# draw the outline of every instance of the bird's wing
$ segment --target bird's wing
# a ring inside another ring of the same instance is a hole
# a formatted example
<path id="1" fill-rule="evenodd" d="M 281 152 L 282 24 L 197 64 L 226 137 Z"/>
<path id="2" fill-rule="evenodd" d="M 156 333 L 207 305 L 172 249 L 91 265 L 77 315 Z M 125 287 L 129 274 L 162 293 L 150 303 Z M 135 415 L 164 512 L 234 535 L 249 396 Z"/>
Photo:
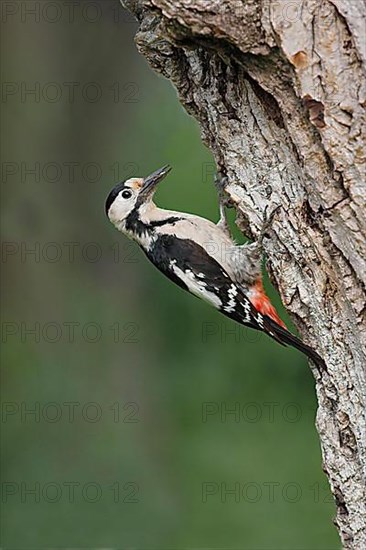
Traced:
<path id="1" fill-rule="evenodd" d="M 158 237 L 150 248 L 144 251 L 152 263 L 163 273 L 179 286 L 197 296 L 207 301 L 218 309 L 225 315 L 239 323 L 264 332 L 283 345 L 289 345 L 294 347 L 307 355 L 322 369 L 326 368 L 323 360 L 312 348 L 308 346 L 269 316 L 258 311 L 244 293 L 240 286 L 233 281 L 223 267 L 200 246 L 190 239 L 183 239 L 176 236 L 164 234 Z"/>
<path id="2" fill-rule="evenodd" d="M 195 295 L 207 301 L 227 316 L 238 322 L 259 330 L 265 330 L 265 317 L 255 309 L 240 287 L 230 277 L 223 267 L 200 246 L 192 240 L 179 238 L 174 235 L 160 235 L 149 250 L 145 252 L 152 263 L 176 284 Z M 271 330 L 271 335 L 275 337 Z"/>

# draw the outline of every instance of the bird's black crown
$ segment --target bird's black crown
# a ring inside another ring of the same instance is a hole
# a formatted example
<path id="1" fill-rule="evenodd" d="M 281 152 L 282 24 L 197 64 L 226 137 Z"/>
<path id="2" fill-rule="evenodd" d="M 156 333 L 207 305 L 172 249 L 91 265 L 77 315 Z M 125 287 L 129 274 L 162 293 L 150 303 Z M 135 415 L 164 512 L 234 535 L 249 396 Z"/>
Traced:
<path id="1" fill-rule="evenodd" d="M 105 203 L 105 207 L 106 215 L 108 216 L 109 209 L 119 193 L 125 187 L 125 182 L 120 182 L 112 189 L 107 198 Z"/>

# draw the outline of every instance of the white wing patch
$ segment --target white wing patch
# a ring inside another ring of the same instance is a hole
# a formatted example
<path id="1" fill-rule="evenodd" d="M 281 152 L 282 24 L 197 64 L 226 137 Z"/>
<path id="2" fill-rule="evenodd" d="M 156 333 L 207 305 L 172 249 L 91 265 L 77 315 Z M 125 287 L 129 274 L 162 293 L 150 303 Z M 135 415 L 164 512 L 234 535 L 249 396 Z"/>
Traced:
<path id="1" fill-rule="evenodd" d="M 177 266 L 174 260 L 170 262 L 170 266 L 176 275 L 184 282 L 191 293 L 198 297 L 203 299 L 215 307 L 219 308 L 223 305 L 219 297 L 213 293 L 207 290 L 206 284 L 202 279 L 198 279 L 194 272 L 188 269 L 184 271 Z"/>
<path id="2" fill-rule="evenodd" d="M 251 318 L 251 309 L 250 304 L 246 299 L 244 302 L 240 302 L 242 307 L 243 307 L 245 313 L 244 322 L 250 322 Z"/>
<path id="3" fill-rule="evenodd" d="M 263 320 L 263 316 L 259 313 L 257 313 L 256 320 L 259 326 L 263 329 L 264 327 Z"/>
<path id="4" fill-rule="evenodd" d="M 225 312 L 230 313 L 234 311 L 236 307 L 237 303 L 235 297 L 237 296 L 238 292 L 238 291 L 235 284 L 232 284 L 229 289 L 228 292 L 229 301 L 227 305 L 226 304 L 223 308 Z"/>

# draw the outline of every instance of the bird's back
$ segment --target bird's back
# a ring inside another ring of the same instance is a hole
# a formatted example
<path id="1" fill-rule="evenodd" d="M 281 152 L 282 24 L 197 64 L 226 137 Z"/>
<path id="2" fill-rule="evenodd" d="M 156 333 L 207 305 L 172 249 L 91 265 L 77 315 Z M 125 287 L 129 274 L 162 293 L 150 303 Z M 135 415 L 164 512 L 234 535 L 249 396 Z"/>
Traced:
<path id="1" fill-rule="evenodd" d="M 184 240 L 190 239 L 203 248 L 207 253 L 211 257 L 219 263 L 228 273 L 232 278 L 233 275 L 230 263 L 230 255 L 235 244 L 231 238 L 218 226 L 210 220 L 193 214 L 189 214 L 176 211 L 164 210 L 156 208 L 152 222 L 157 222 L 162 225 L 156 226 L 156 235 L 164 235 L 168 234 Z M 173 223 L 163 224 L 164 220 L 174 219 Z"/>

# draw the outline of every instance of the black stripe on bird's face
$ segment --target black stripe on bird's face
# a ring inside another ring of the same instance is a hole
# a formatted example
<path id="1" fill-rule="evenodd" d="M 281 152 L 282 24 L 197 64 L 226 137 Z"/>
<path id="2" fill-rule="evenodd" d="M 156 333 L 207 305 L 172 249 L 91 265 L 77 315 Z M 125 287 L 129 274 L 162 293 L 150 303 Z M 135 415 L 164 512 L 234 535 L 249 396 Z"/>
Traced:
<path id="1" fill-rule="evenodd" d="M 154 229 L 158 227 L 162 227 L 169 224 L 172 225 L 181 220 L 182 218 L 175 216 L 170 216 L 165 219 L 146 222 L 142 221 L 140 217 L 140 209 L 135 207 L 126 219 L 126 224 L 125 226 L 127 231 L 130 231 L 140 237 L 145 233 L 151 233 Z"/>

